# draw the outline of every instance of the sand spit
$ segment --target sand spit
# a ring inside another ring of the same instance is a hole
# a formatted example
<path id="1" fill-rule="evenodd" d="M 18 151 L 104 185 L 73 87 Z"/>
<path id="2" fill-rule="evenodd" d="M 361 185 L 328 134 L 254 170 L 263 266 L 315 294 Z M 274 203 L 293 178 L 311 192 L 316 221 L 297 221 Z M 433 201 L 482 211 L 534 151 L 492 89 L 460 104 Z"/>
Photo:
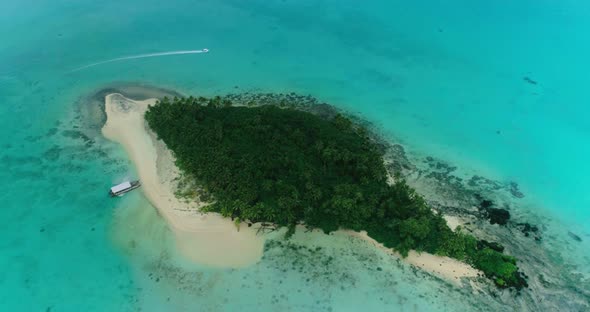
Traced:
<path id="1" fill-rule="evenodd" d="M 148 107 L 157 101 L 153 99 L 137 101 L 126 98 L 119 94 L 111 94 L 106 97 L 105 109 L 107 120 L 102 130 L 105 137 L 122 145 L 135 165 L 142 184 L 142 190 L 148 199 L 168 223 L 175 237 L 177 247 L 183 256 L 199 264 L 218 267 L 244 267 L 255 263 L 261 259 L 264 242 L 264 238 L 256 235 L 256 230 L 246 227 L 241 227 L 239 232 L 231 220 L 224 218 L 217 214 L 204 214 L 199 212 L 199 208 L 203 203 L 185 203 L 176 198 L 174 194 L 175 186 L 173 179 L 177 176 L 178 172 L 170 152 L 161 141 L 156 140 L 154 134 L 148 129 L 143 116 Z"/>
<path id="2" fill-rule="evenodd" d="M 479 276 L 483 276 L 483 273 L 467 264 L 451 258 L 439 256 L 423 252 L 419 253 L 415 251 L 410 251 L 407 257 L 402 259 L 406 262 L 417 268 L 425 271 L 444 280 L 448 281 L 458 286 L 462 286 L 462 278 L 476 278 Z M 376 247 L 385 251 L 389 254 L 396 257 L 402 257 L 399 253 L 387 247 L 368 236 L 366 232 L 360 232 L 345 231 L 350 235 L 362 238 Z"/>

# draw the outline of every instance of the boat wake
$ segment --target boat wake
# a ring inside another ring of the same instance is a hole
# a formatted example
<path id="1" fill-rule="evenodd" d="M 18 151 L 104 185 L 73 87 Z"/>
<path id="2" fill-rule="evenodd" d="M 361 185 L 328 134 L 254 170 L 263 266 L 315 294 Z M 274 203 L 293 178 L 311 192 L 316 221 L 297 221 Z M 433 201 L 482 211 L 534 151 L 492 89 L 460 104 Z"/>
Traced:
<path id="1" fill-rule="evenodd" d="M 176 55 L 193 54 L 209 53 L 209 49 L 203 49 L 201 50 L 190 50 L 172 51 L 155 53 L 134 55 L 132 56 L 128 56 L 111 59 L 87 65 L 71 70 L 70 73 L 75 72 L 99 65 L 115 62 L 128 60 L 146 58 L 166 56 Z"/>

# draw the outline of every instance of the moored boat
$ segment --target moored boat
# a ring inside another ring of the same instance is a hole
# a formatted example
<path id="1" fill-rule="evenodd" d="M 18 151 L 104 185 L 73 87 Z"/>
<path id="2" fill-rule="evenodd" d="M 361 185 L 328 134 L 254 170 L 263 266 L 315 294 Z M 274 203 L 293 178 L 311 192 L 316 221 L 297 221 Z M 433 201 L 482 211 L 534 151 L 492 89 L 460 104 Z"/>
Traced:
<path id="1" fill-rule="evenodd" d="M 109 194 L 111 197 L 120 196 L 139 187 L 141 184 L 139 180 L 135 180 L 137 181 L 127 181 L 114 186 L 110 188 Z"/>

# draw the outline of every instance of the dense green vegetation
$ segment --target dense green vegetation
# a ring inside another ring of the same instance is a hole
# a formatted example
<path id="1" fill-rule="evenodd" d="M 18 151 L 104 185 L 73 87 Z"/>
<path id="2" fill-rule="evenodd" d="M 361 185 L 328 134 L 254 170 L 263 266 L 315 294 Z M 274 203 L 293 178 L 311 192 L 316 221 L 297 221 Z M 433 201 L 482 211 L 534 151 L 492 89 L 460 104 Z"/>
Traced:
<path id="1" fill-rule="evenodd" d="M 175 154 L 179 168 L 196 179 L 216 201 L 206 208 L 238 221 L 269 222 L 294 229 L 294 225 L 300 223 L 329 232 L 342 228 L 367 231 L 369 235 L 386 246 L 394 248 L 405 256 L 410 249 L 448 256 L 467 262 L 480 269 L 500 287 L 521 287 L 527 285 L 517 268 L 515 259 L 478 242 L 473 236 L 450 230 L 443 218 L 430 209 L 424 199 L 400 178 L 394 185 L 387 184 L 387 174 L 380 149 L 368 136 L 366 130 L 340 115 L 328 120 L 295 109 L 272 106 L 246 107 L 232 107 L 231 101 L 219 99 L 191 98 L 171 100 L 166 99 L 149 108 L 145 116 L 150 126 Z"/>

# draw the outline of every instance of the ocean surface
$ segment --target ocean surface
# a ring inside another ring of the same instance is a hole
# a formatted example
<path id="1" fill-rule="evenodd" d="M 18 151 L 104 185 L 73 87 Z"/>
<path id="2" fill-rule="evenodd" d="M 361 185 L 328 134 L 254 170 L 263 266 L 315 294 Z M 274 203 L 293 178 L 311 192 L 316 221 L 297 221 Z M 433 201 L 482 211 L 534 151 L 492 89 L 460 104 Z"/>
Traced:
<path id="1" fill-rule="evenodd" d="M 513 207 L 513 213 L 543 220 L 547 235 L 542 247 L 551 249 L 559 260 L 588 281 L 590 259 L 590 96 L 587 90 L 590 79 L 590 2 L 573 0 L 425 1 L 271 1 L 267 0 L 155 1 L 24 0 L 0 2 L 0 267 L 0 311 L 140 311 L 435 311 L 504 310 L 496 301 L 477 297 L 417 271 L 361 242 L 346 237 L 330 236 L 312 242 L 296 237 L 296 247 L 269 245 L 263 261 L 250 268 L 239 270 L 215 270 L 186 264 L 176 254 L 166 226 L 139 191 L 114 201 L 106 196 L 107 188 L 135 173 L 122 148 L 101 138 L 96 125 L 94 135 L 82 132 L 84 105 L 98 89 L 125 84 L 148 84 L 198 96 L 247 91 L 309 94 L 372 122 L 385 136 L 404 144 L 410 155 L 430 155 L 456 165 L 460 173 L 516 182 L 526 197 Z M 121 58 L 208 48 L 210 53 L 154 56 L 103 62 Z M 575 233 L 581 242 L 573 241 L 569 232 Z"/>

